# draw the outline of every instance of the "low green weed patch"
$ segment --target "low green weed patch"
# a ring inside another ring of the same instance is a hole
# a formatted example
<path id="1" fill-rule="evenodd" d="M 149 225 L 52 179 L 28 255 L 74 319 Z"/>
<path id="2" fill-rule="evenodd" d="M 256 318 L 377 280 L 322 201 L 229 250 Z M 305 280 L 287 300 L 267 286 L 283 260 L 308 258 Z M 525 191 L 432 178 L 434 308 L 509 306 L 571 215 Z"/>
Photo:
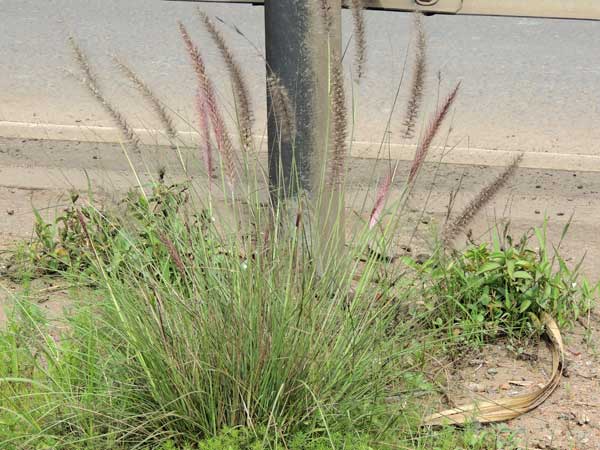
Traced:
<path id="1" fill-rule="evenodd" d="M 425 285 L 426 307 L 431 312 L 432 326 L 447 329 L 449 334 L 464 342 L 478 345 L 497 337 L 506 335 L 518 339 L 537 337 L 543 332 L 541 313 L 546 312 L 555 319 L 561 328 L 566 329 L 578 318 L 588 313 L 592 305 L 597 286 L 591 286 L 579 273 L 580 264 L 573 269 L 569 268 L 557 249 L 550 257 L 545 222 L 542 227 L 535 229 L 515 243 L 508 235 L 502 242 L 497 234 L 491 244 L 470 245 L 463 251 L 449 255 L 441 252 L 420 266 L 408 261 L 420 274 Z"/>

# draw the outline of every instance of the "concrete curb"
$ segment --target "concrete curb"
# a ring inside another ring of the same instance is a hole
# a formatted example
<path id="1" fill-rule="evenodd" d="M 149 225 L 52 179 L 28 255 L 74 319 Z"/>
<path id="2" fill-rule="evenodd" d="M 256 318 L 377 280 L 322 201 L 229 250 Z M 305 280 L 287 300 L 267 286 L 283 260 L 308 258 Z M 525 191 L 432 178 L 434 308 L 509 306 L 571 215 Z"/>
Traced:
<path id="1" fill-rule="evenodd" d="M 0 136 L 10 138 L 113 143 L 123 142 L 119 129 L 112 127 L 32 123 L 4 121 L 0 121 Z M 519 167 L 537 169 L 596 172 L 600 172 L 600 156 L 581 154 L 573 154 L 526 151 Z M 520 152 L 507 150 L 495 150 L 479 148 L 456 147 L 449 151 L 438 147 L 431 150 L 428 157 L 429 161 L 441 160 L 446 164 L 478 165 L 485 166 L 505 166 Z M 379 143 L 354 141 L 351 147 L 351 156 L 357 158 L 372 159 L 380 157 L 401 160 L 412 160 L 416 146 L 404 144 L 386 144 L 382 150 Z M 170 145 L 167 137 L 161 130 L 143 129 L 135 129 L 142 143 L 149 145 Z M 178 144 L 185 147 L 197 145 L 200 136 L 195 131 L 180 131 Z M 266 150 L 265 137 L 254 137 L 262 152 Z"/>

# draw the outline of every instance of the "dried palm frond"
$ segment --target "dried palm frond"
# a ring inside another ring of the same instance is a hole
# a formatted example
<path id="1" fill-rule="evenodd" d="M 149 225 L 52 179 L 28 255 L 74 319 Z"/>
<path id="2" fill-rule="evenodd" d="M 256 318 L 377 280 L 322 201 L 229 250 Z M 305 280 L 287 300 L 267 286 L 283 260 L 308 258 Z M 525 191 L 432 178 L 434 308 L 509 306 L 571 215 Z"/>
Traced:
<path id="1" fill-rule="evenodd" d="M 423 422 L 423 426 L 456 425 L 461 425 L 471 421 L 482 423 L 488 423 L 504 421 L 513 419 L 534 409 L 543 403 L 554 391 L 560 382 L 564 365 L 564 346 L 558 325 L 547 313 L 542 313 L 541 319 L 545 326 L 547 335 L 550 341 L 552 356 L 552 372 L 550 380 L 542 387 L 533 392 L 495 400 L 483 400 L 449 409 L 426 417 Z"/>

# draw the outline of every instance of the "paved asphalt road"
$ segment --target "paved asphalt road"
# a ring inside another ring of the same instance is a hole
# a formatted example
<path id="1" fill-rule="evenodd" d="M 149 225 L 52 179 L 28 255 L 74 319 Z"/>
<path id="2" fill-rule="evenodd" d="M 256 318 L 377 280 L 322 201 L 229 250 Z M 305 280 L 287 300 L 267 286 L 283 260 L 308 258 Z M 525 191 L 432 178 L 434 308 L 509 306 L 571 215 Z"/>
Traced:
<path id="1" fill-rule="evenodd" d="M 109 97 L 129 115 L 136 126 L 151 128 L 155 126 L 152 116 L 128 83 L 113 70 L 110 55 L 117 54 L 130 63 L 182 119 L 182 129 L 194 122 L 194 75 L 188 64 L 177 29 L 177 19 L 187 24 L 203 50 L 224 102 L 230 104 L 229 86 L 217 54 L 194 13 L 197 4 L 144 0 L 0 0 L 0 64 L 0 121 L 76 125 L 111 125 L 106 115 L 68 72 L 76 69 L 65 39 L 69 33 L 76 35 L 96 66 Z M 462 80 L 462 91 L 456 107 L 453 136 L 463 147 L 588 155 L 600 156 L 600 24 L 594 22 L 504 18 L 435 16 L 426 18 L 429 41 L 429 99 L 435 102 L 438 70 L 442 75 L 441 89 L 446 92 L 457 80 Z M 389 115 L 410 38 L 411 17 L 403 13 L 369 11 L 366 15 L 369 42 L 367 77 L 354 91 L 357 116 L 356 140 L 380 142 Z M 226 34 L 242 62 L 252 87 L 257 113 L 257 133 L 264 129 L 264 65 L 251 44 L 229 30 Z M 262 7 L 203 4 L 205 11 L 239 27 L 259 50 L 264 46 Z M 393 116 L 392 141 L 397 141 L 402 117 L 402 108 Z M 344 14 L 345 40 L 351 31 L 349 16 Z"/>

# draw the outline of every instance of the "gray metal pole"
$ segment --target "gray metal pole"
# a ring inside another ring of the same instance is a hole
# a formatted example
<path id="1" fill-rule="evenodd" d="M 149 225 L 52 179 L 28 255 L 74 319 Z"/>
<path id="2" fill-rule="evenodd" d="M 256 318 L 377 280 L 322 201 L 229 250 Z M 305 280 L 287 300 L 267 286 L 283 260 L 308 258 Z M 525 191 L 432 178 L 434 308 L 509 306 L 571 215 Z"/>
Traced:
<path id="1" fill-rule="evenodd" d="M 327 185 L 326 167 L 331 139 L 331 114 L 329 90 L 330 64 L 338 60 L 341 49 L 341 0 L 265 0 L 265 24 L 267 75 L 276 78 L 290 105 L 283 105 L 281 92 L 272 88 L 267 90 L 269 171 L 273 201 L 280 202 L 286 198 L 286 203 L 296 205 L 300 195 L 310 201 L 304 213 L 310 214 L 305 219 L 313 254 L 321 272 L 325 269 L 344 243 L 343 208 L 343 193 Z M 291 118 L 295 122 L 291 128 L 284 122 Z"/>
<path id="2" fill-rule="evenodd" d="M 265 0 L 265 27 L 267 74 L 275 77 L 289 99 L 290 115 L 282 110 L 282 99 L 277 96 L 282 94 L 268 88 L 267 105 L 269 113 L 268 132 L 270 182 L 273 189 L 287 197 L 296 195 L 298 190 L 315 191 L 317 182 L 315 165 L 323 163 L 317 152 L 326 150 L 327 140 L 329 102 L 328 97 L 328 84 L 330 51 L 340 51 L 341 43 L 339 28 L 341 10 L 340 0 Z M 333 31 L 328 37 L 321 9 L 323 4 L 329 4 L 329 13 Z M 294 121 L 293 136 L 289 136 L 290 130 L 285 121 L 291 117 Z"/>

